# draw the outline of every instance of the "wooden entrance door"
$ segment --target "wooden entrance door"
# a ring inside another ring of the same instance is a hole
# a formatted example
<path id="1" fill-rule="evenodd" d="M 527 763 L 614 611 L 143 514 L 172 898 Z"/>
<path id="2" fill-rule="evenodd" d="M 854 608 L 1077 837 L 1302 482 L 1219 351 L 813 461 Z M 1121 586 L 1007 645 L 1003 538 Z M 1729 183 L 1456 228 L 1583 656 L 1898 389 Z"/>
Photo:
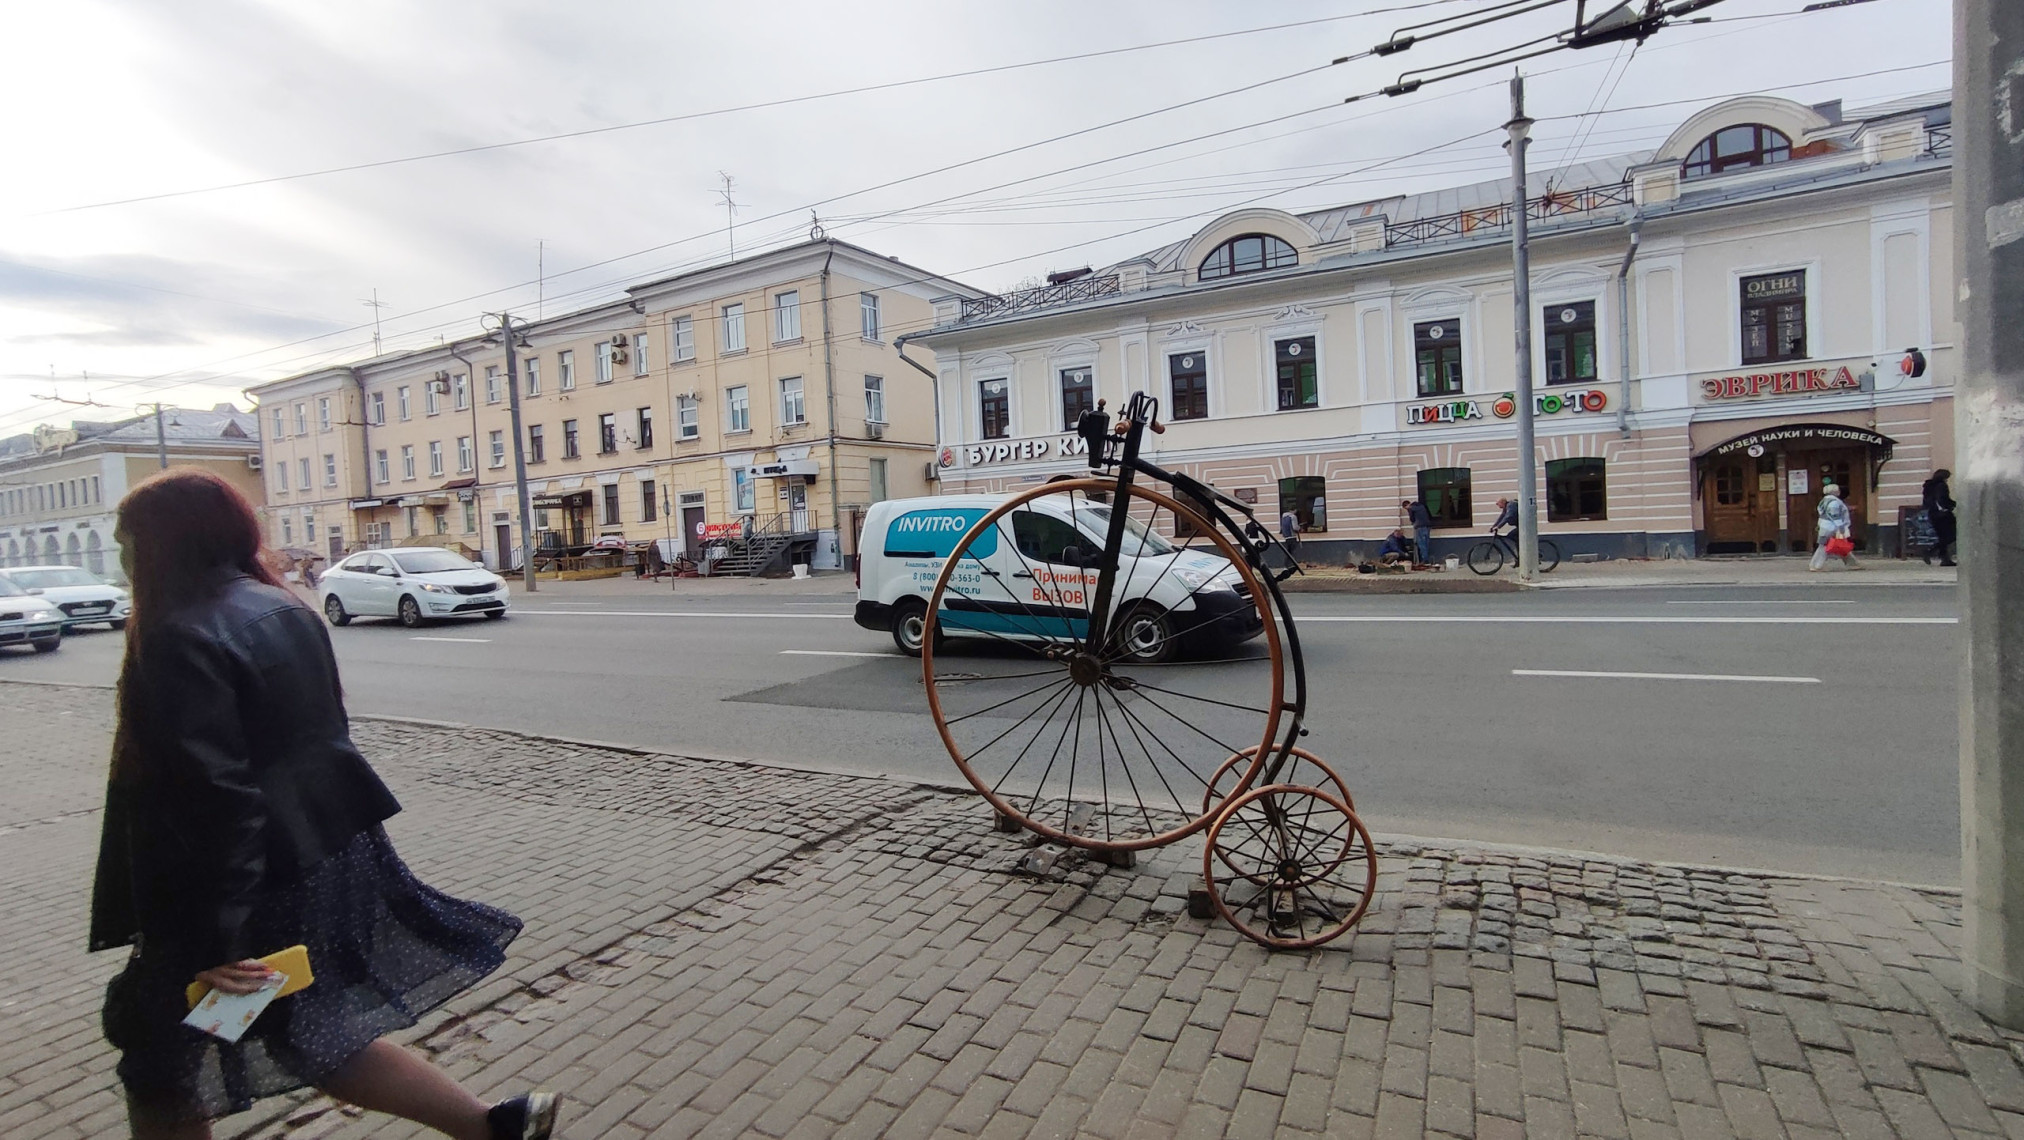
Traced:
<path id="1" fill-rule="evenodd" d="M 1703 498 L 1708 554 L 1774 552 L 1777 547 L 1778 518 L 1776 462 L 1774 456 L 1754 457 L 1738 454 L 1712 462 L 1704 473 Z"/>
<path id="2" fill-rule="evenodd" d="M 684 505 L 680 508 L 681 520 L 681 528 L 685 550 L 691 560 L 699 560 L 702 547 L 702 539 L 699 531 L 705 521 L 706 513 L 704 505 Z"/>
<path id="3" fill-rule="evenodd" d="M 1865 543 L 1868 518 L 1868 455 L 1861 449 L 1790 451 L 1786 460 L 1790 543 L 1795 552 L 1810 553 L 1818 543 L 1818 506 L 1824 486 L 1831 483 L 1838 488 L 1851 516 L 1851 532 L 1859 548 Z M 1793 472 L 1805 471 L 1804 482 L 1794 480 Z"/>

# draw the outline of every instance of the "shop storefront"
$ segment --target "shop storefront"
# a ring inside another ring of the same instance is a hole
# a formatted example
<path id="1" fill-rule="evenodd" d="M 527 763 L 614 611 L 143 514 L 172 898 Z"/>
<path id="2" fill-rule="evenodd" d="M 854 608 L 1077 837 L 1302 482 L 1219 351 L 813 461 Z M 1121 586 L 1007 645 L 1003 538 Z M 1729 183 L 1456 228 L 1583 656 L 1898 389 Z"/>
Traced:
<path id="1" fill-rule="evenodd" d="M 1701 502 L 1705 554 L 1809 553 L 1814 549 L 1816 511 L 1825 486 L 1837 486 L 1850 511 L 1856 536 L 1866 540 L 1879 520 L 1872 508 L 1882 473 L 1896 446 L 1895 441 L 1866 427 L 1829 423 L 1792 423 L 1762 428 L 1728 438 L 1696 454 L 1696 493 Z"/>

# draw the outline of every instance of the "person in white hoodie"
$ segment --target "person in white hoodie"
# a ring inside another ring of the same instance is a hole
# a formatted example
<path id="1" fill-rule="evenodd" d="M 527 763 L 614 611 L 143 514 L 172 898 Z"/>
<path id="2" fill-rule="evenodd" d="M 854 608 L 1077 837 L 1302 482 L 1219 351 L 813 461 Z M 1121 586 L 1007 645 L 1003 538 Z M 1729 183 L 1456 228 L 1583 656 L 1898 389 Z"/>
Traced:
<path id="1" fill-rule="evenodd" d="M 1838 487 L 1833 484 L 1826 484 L 1817 508 L 1818 523 L 1816 548 L 1809 565 L 1809 571 L 1821 571 L 1829 557 L 1826 547 L 1828 541 L 1836 537 L 1851 538 L 1852 519 L 1848 507 L 1840 497 Z M 1861 568 L 1852 553 L 1841 556 L 1846 568 L 1852 570 Z"/>

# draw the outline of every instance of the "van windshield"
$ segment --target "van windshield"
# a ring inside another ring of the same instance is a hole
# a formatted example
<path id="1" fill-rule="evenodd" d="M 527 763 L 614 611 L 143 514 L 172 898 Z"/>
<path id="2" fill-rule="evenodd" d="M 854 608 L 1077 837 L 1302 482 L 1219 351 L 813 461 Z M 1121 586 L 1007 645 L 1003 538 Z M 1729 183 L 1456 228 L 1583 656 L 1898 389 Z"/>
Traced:
<path id="1" fill-rule="evenodd" d="M 1139 520 L 1128 515 L 1125 521 L 1127 530 L 1121 550 L 1122 555 L 1132 557 L 1159 556 L 1175 553 L 1175 548 L 1162 537 L 1149 529 Z M 1105 506 L 1093 506 L 1079 509 L 1076 513 L 1080 516 L 1093 517 L 1098 521 L 1098 530 L 1106 533 L 1110 522 L 1110 508 Z"/>

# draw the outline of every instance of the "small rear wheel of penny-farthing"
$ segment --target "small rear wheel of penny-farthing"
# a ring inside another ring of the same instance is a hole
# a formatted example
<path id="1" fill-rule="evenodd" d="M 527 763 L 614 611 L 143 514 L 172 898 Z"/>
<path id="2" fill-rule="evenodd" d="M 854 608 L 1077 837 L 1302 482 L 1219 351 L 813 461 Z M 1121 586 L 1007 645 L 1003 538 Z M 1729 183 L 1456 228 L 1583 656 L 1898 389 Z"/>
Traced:
<path id="1" fill-rule="evenodd" d="M 1208 829 L 1203 876 L 1216 910 L 1242 934 L 1271 949 L 1301 949 L 1322 945 L 1346 933 L 1364 914 L 1376 891 L 1377 863 L 1374 845 L 1362 821 L 1337 793 L 1313 787 L 1277 783 L 1247 791 L 1222 808 Z"/>
<path id="2" fill-rule="evenodd" d="M 1345 782 L 1329 765 L 1312 752 L 1295 746 L 1281 763 L 1273 783 L 1319 788 L 1333 793 L 1354 812 L 1354 800 Z M 1253 758 L 1258 750 L 1254 747 L 1232 756 L 1214 773 L 1205 791 L 1203 815 L 1213 815 L 1218 806 L 1241 791 L 1240 782 L 1252 770 Z M 1264 878 L 1253 878 L 1254 883 L 1268 881 L 1272 876 L 1249 862 L 1241 866 L 1225 859 L 1225 868 L 1234 874 L 1247 877 L 1263 874 Z M 1258 767 L 1259 779 L 1264 779 L 1268 766 Z"/>

